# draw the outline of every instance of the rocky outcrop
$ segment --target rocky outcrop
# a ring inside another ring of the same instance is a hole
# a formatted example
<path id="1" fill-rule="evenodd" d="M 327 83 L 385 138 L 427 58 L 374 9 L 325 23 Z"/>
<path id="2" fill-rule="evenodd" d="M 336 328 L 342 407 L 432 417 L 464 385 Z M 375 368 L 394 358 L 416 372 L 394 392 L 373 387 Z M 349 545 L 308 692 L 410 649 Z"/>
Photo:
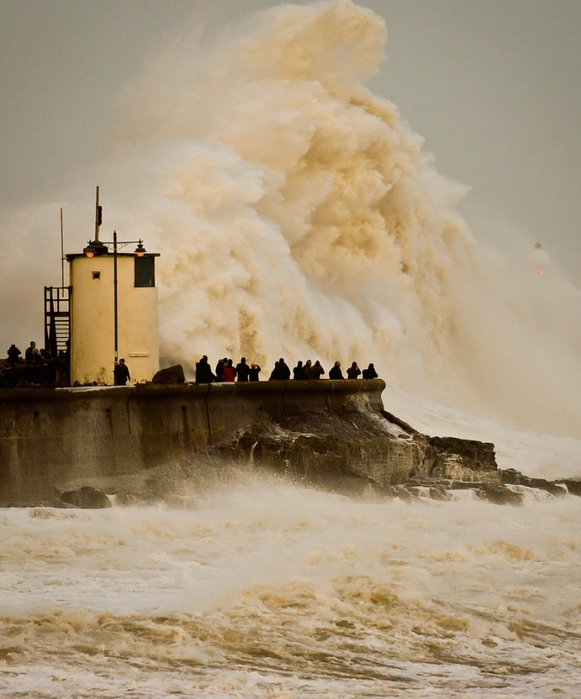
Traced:
<path id="1" fill-rule="evenodd" d="M 298 483 L 351 496 L 397 497 L 402 499 L 427 498 L 442 500 L 451 499 L 454 483 L 471 483 L 476 488 L 487 484 L 502 488 L 495 460 L 493 445 L 459 439 L 432 438 L 420 433 L 388 413 L 365 411 L 322 411 L 274 416 L 267 420 L 238 429 L 216 444 L 177 463 L 166 464 L 123 483 L 111 479 L 93 482 L 95 487 L 115 496 L 115 504 L 126 505 L 142 502 L 164 501 L 173 506 L 194 506 L 208 489 L 225 479 L 232 479 L 251 470 L 267 472 Z M 72 493 L 64 493 L 60 498 L 79 507 L 91 507 L 89 500 L 79 501 L 79 494 L 85 490 L 76 483 Z"/>
<path id="2" fill-rule="evenodd" d="M 481 484 L 474 490 L 476 497 L 494 504 L 505 505 L 520 505 L 523 501 L 523 494 L 513 490 L 504 485 L 486 483 L 488 484 Z"/>
<path id="3" fill-rule="evenodd" d="M 571 495 L 581 496 L 581 480 L 577 479 L 561 479 L 556 483 L 559 485 L 564 485 L 567 489 L 568 493 L 573 494 Z"/>
<path id="4" fill-rule="evenodd" d="M 514 469 L 508 469 L 499 472 L 503 484 L 516 485 L 543 490 L 550 493 L 555 496 L 559 497 L 569 492 L 577 495 L 581 495 L 581 489 L 575 487 L 577 484 L 581 486 L 581 482 L 571 480 L 554 482 L 538 478 L 532 478 L 525 476 Z"/>
<path id="5" fill-rule="evenodd" d="M 382 408 L 381 393 L 385 385 L 383 381 L 280 381 L 232 384 L 178 384 L 181 373 L 174 367 L 163 379 L 171 382 L 124 387 L 68 389 L 18 389 L 4 391 L 0 412 L 0 505 L 49 505 L 73 507 L 109 507 L 112 495 L 116 504 L 165 501 L 173 506 L 195 506 L 207 488 L 254 471 L 263 471 L 304 484 L 346 494 L 384 497 L 450 499 L 458 489 L 470 489 L 476 496 L 498 504 L 518 504 L 531 489 L 547 491 L 549 497 L 581 493 L 581 481 L 570 480 L 554 483 L 497 468 L 493 444 L 454 437 L 427 436 Z"/>
<path id="6" fill-rule="evenodd" d="M 381 487 L 386 487 L 405 483 L 417 476 L 481 482 L 500 482 L 493 444 L 455 438 L 430 437 L 419 433 L 387 413 L 332 413 L 328 412 L 275 417 L 270 421 L 252 425 L 234 433 L 229 440 L 223 442 L 215 448 L 224 458 L 269 466 L 278 472 L 316 484 L 336 482 L 340 478 L 362 478 Z"/>
<path id="7" fill-rule="evenodd" d="M 111 507 L 111 502 L 105 493 L 100 489 L 90 486 L 83 486 L 75 490 L 66 491 L 56 495 L 56 505 L 59 500 L 67 506 L 71 506 L 84 509 L 101 509 Z"/>
<path id="8" fill-rule="evenodd" d="M 496 481 L 499 479 L 495 455 L 494 444 L 472 440 L 462 439 L 454 437 L 428 437 L 429 446 L 426 457 L 430 465 L 429 475 L 435 478 L 451 478 L 455 480 L 462 480 Z"/>

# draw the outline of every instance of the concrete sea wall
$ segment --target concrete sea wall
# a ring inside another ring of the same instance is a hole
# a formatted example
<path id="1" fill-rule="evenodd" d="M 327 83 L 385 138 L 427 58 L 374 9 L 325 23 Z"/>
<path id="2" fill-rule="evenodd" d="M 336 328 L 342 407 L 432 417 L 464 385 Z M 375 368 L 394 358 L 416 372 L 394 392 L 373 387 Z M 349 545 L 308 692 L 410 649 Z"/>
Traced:
<path id="1" fill-rule="evenodd" d="M 341 413 L 356 412 L 380 414 L 383 408 L 381 395 L 386 383 L 378 379 L 367 381 L 279 381 L 229 384 L 179 385 L 146 384 L 128 387 L 89 387 L 60 389 L 36 388 L 5 389 L 0 392 L 0 504 L 49 501 L 55 485 L 74 480 L 129 475 L 186 458 L 219 443 L 237 430 L 267 421 L 276 416 L 309 413 Z"/>

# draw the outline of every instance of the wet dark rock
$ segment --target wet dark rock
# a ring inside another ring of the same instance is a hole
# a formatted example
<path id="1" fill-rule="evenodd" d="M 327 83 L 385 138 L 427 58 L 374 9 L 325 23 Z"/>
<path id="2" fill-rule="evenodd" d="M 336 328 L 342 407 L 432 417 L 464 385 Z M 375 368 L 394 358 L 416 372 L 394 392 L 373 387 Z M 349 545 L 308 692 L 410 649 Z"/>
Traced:
<path id="1" fill-rule="evenodd" d="M 520 505 L 523 501 L 523 496 L 521 493 L 513 491 L 505 485 L 487 484 L 480 484 L 480 487 L 474 491 L 477 497 L 494 504 L 505 505 Z"/>
<path id="2" fill-rule="evenodd" d="M 421 434 L 391 414 L 384 411 L 379 414 L 352 412 L 342 414 L 333 412 L 284 415 L 242 429 L 214 448 L 220 456 L 232 461 L 251 462 L 255 465 L 269 468 L 282 475 L 320 487 L 351 492 L 373 488 L 383 490 L 383 494 L 394 497 L 427 497 L 444 500 L 450 497 L 445 484 L 458 480 L 500 483 L 493 444 L 455 438 L 432 438 Z M 403 493 L 394 492 L 393 487 L 409 485 Z"/>
<path id="3" fill-rule="evenodd" d="M 411 435 L 421 435 L 418 431 L 407 423 L 388 411 L 382 410 L 381 413 L 386 419 L 401 428 L 405 432 Z"/>
<path id="4" fill-rule="evenodd" d="M 527 487 L 546 491 L 557 497 L 561 497 L 567 494 L 568 487 L 564 483 L 549 481 L 539 478 L 530 478 L 513 469 L 499 471 L 502 482 L 506 484 L 519 485 Z M 576 494 L 581 494 L 581 490 Z"/>
<path id="5" fill-rule="evenodd" d="M 60 500 L 64 503 L 78 508 L 87 509 L 99 509 L 111 507 L 111 503 L 108 497 L 102 490 L 89 486 L 84 486 L 76 490 L 67 491 L 60 494 Z"/>
<path id="6" fill-rule="evenodd" d="M 51 504 L 53 508 L 64 509 L 79 509 L 78 506 L 61 500 L 59 496 L 55 496 Z"/>
<path id="7" fill-rule="evenodd" d="M 471 490 L 480 489 L 485 487 L 490 484 L 476 480 L 468 481 L 459 481 L 455 480 L 449 482 L 448 488 L 453 491 L 454 490 Z"/>
<path id="8" fill-rule="evenodd" d="M 117 506 L 136 506 L 152 504 L 153 500 L 142 493 L 126 492 L 120 491 L 114 495 L 114 504 Z"/>
<path id="9" fill-rule="evenodd" d="M 393 486 L 387 489 L 387 494 L 391 496 L 407 502 L 409 502 L 415 499 L 418 499 L 419 496 L 410 491 L 409 489 L 403 486 Z"/>
<path id="10" fill-rule="evenodd" d="M 450 492 L 442 486 L 437 485 L 428 489 L 428 492 L 430 499 L 440 501 L 448 501 L 452 499 L 452 496 Z"/>
<path id="11" fill-rule="evenodd" d="M 470 480 L 475 479 L 489 481 L 498 481 L 497 465 L 495 455 L 494 444 L 474 440 L 462 439 L 454 437 L 436 437 L 427 437 L 429 446 L 427 456 L 432 462 L 429 475 L 433 477 L 448 477 L 459 480 Z"/>
<path id="12" fill-rule="evenodd" d="M 493 444 L 455 438 L 430 437 L 421 434 L 389 413 L 349 412 L 341 413 L 330 411 L 277 416 L 238 430 L 222 441 L 177 463 L 172 462 L 130 477 L 95 480 L 90 487 L 87 481 L 62 485 L 61 506 L 88 507 L 107 507 L 111 504 L 104 492 L 115 494 L 115 505 L 135 505 L 162 502 L 177 508 L 198 508 L 207 494 L 239 479 L 244 482 L 249 473 L 259 473 L 355 498 L 372 499 L 397 498 L 404 501 L 447 501 L 455 498 L 454 491 L 470 489 L 477 498 L 496 504 L 521 505 L 527 488 L 539 488 L 555 496 L 566 494 L 565 485 L 527 477 L 513 470 L 501 471 L 497 469 Z M 570 492 L 581 492 L 581 482 L 572 480 Z"/>
<path id="13" fill-rule="evenodd" d="M 410 448 L 409 437 L 380 416 L 356 412 L 343 414 L 328 412 L 281 416 L 265 422 L 252 425 L 235 433 L 230 439 L 215 447 L 216 452 L 223 458 L 231 461 L 250 462 L 257 466 L 267 467 L 282 475 L 320 487 L 352 491 L 363 490 L 369 485 L 381 487 L 406 483 L 411 471 L 420 468 L 421 451 Z"/>
<path id="14" fill-rule="evenodd" d="M 153 383 L 172 384 L 180 384 L 185 382 L 185 377 L 182 365 L 178 364 L 160 370 L 153 376 L 152 381 Z"/>
<path id="15" fill-rule="evenodd" d="M 558 486 L 559 485 L 563 484 L 567 489 L 570 494 L 578 496 L 581 496 L 581 480 L 577 479 L 564 479 L 557 481 Z"/>

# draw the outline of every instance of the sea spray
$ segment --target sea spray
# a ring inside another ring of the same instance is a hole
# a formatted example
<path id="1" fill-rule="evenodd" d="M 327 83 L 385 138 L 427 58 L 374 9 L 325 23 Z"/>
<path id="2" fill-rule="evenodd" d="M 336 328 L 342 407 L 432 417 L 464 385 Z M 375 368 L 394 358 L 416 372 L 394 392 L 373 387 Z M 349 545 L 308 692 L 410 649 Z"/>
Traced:
<path id="1" fill-rule="evenodd" d="M 579 498 L 529 500 L 521 507 L 500 507 L 473 499 L 464 491 L 452 502 L 357 501 L 248 474 L 218 488 L 208 488 L 205 501 L 191 510 L 156 507 L 113 508 L 91 512 L 14 508 L 0 516 L 3 577 L 0 605 L 0 689 L 5 697 L 41 694 L 48 697 L 111 696 L 133 693 L 149 697 L 186 696 L 300 697 L 373 696 L 414 697 L 488 697 L 502 693 L 517 697 L 577 696 L 579 665 L 578 567 L 581 561 Z"/>
<path id="2" fill-rule="evenodd" d="M 541 279 L 527 259 L 513 261 L 478 244 L 453 206 L 467 189 L 438 175 L 418 136 L 389 101 L 373 95 L 364 83 L 382 67 L 387 32 L 383 21 L 369 10 L 345 0 L 302 6 L 278 5 L 212 46 L 202 46 L 185 35 L 158 59 L 151 59 L 142 80 L 126 88 L 106 158 L 63 194 L 70 227 L 76 230 L 78 249 L 91 234 L 91 219 L 78 203 L 96 181 L 100 184 L 105 214 L 102 237 L 115 227 L 122 239 L 144 238 L 147 249 L 161 252 L 157 279 L 160 289 L 162 354 L 166 363 L 181 362 L 191 378 L 198 357 L 243 356 L 262 365 L 265 377 L 279 355 L 291 361 L 319 358 L 327 370 L 336 359 L 376 364 L 396 401 L 398 392 L 409 393 L 538 430 L 578 436 L 581 423 L 580 393 L 581 292 L 561 279 L 555 266 Z M 15 215 L 6 225 L 18 230 L 19 249 L 28 252 L 41 227 L 41 211 Z M 14 273 L 4 269 L 14 283 L 31 258 L 23 253 Z"/>
<path id="3" fill-rule="evenodd" d="M 337 356 L 389 364 L 394 378 L 407 371 L 409 382 L 427 363 L 442 371 L 441 354 L 447 355 L 450 319 L 442 295 L 453 248 L 465 252 L 472 242 L 451 206 L 459 191 L 434 173 L 421 152 L 421 139 L 407 127 L 392 104 L 373 97 L 360 81 L 378 71 L 386 31 L 381 19 L 347 1 L 304 7 L 284 6 L 266 14 L 256 29 L 208 57 L 199 72 L 193 64 L 190 93 L 181 93 L 180 108 L 161 110 L 157 101 L 149 142 L 179 138 L 178 151 L 200 135 L 221 145 L 203 157 L 198 154 L 177 164 L 165 189 L 183 208 L 196 238 L 180 237 L 181 245 L 172 244 L 175 267 L 167 260 L 172 286 L 191 298 L 191 306 L 201 309 L 202 317 L 177 326 L 171 317 L 164 335 L 175 338 L 190 331 L 200 345 L 217 337 L 230 353 L 254 354 L 263 361 L 287 350 L 297 356 L 318 355 L 327 363 Z M 195 107 L 202 103 L 206 123 L 200 128 Z M 208 119 L 209 102 L 217 111 Z M 131 125 L 138 117 L 126 116 Z M 193 263 L 189 271 L 184 256 Z"/>

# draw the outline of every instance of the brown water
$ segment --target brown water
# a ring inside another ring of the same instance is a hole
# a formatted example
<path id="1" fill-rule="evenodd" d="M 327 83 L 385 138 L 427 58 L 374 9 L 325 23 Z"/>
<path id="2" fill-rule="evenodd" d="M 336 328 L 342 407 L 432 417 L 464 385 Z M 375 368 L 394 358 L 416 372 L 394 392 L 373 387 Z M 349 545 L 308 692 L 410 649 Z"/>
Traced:
<path id="1" fill-rule="evenodd" d="M 470 498 L 446 503 L 357 502 L 280 483 L 263 483 L 249 475 L 247 484 L 208 494 L 204 506 L 198 509 L 124 508 L 88 512 L 45 509 L 4 510 L 0 515 L 2 577 L 0 603 L 0 691 L 6 697 L 154 697 L 189 696 L 248 697 L 577 697 L 580 672 L 581 631 L 578 586 L 581 564 L 581 499 L 530 498 L 522 508 L 493 506 Z"/>

